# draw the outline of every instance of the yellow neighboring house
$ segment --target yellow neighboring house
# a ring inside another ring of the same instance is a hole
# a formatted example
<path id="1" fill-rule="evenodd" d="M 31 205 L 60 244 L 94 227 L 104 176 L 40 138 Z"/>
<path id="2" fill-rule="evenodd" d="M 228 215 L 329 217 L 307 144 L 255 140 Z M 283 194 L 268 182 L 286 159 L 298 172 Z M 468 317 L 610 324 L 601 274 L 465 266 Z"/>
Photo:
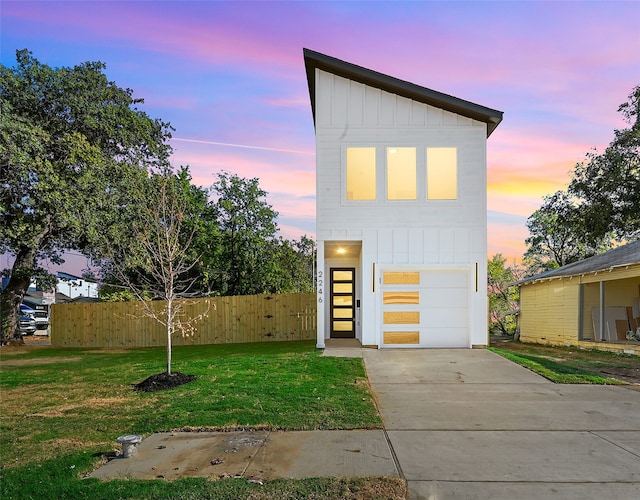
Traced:
<path id="1" fill-rule="evenodd" d="M 640 355 L 640 240 L 605 253 L 528 278 L 520 282 L 520 315 L 519 319 L 520 339 L 525 342 L 559 345 L 576 346 Z"/>

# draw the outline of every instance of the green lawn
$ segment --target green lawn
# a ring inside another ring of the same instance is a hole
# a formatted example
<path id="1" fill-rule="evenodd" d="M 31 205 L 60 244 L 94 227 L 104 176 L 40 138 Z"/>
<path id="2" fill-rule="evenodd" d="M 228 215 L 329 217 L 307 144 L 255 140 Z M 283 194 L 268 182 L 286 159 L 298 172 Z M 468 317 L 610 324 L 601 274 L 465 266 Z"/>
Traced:
<path id="1" fill-rule="evenodd" d="M 0 367 L 1 412 L 0 421 L 0 450 L 2 469 L 0 498 L 302 498 L 357 498 L 364 491 L 382 491 L 381 499 L 397 490 L 399 482 L 389 479 L 392 490 L 385 490 L 384 481 L 307 480 L 270 482 L 263 487 L 240 480 L 204 481 L 200 479 L 188 479 L 168 483 L 164 481 L 113 481 L 105 483 L 80 479 L 114 451 L 116 437 L 128 433 L 146 434 L 177 429 L 205 429 L 260 428 L 293 430 L 320 429 L 381 428 L 381 422 L 369 391 L 361 359 L 324 357 L 314 349 L 313 342 L 294 342 L 209 346 L 177 347 L 173 353 L 173 371 L 197 375 L 196 381 L 168 391 L 140 393 L 133 390 L 132 385 L 164 369 L 166 351 L 162 348 L 119 351 L 39 348 L 2 349 Z M 134 493 L 125 493 L 135 484 Z"/>
<path id="2" fill-rule="evenodd" d="M 631 355 L 619 354 L 595 350 L 585 350 L 574 347 L 565 347 L 523 343 L 514 341 L 500 342 L 499 347 L 489 347 L 492 351 L 533 371 L 556 383 L 581 384 L 619 385 L 639 382 L 640 364 L 640 357 Z"/>

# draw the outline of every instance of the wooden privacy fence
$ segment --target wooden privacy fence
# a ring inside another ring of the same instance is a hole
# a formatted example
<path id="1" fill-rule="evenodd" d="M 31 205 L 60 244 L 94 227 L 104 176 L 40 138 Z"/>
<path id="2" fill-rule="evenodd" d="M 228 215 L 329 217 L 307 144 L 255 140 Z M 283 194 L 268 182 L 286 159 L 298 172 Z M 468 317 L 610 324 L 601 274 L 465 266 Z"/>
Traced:
<path id="1" fill-rule="evenodd" d="M 205 315 L 194 326 L 192 335 L 184 337 L 177 331 L 171 340 L 175 346 L 254 342 L 309 340 L 316 338 L 316 308 L 315 293 L 236 296 L 181 300 L 181 320 Z M 145 315 L 141 302 L 100 302 L 92 303 L 53 304 L 51 314 L 51 341 L 53 347 L 66 347 L 125 348 L 166 346 L 166 330 L 160 323 Z M 165 306 L 163 300 L 151 303 L 158 310 Z"/>

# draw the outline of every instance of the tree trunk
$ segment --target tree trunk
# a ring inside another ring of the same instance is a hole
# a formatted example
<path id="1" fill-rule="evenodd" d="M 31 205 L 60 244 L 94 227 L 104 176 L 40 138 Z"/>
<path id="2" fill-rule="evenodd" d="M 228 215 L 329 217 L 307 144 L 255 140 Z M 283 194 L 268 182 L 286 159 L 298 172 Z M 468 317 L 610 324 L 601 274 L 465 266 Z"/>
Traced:
<path id="1" fill-rule="evenodd" d="M 19 317 L 19 307 L 30 284 L 32 275 L 36 265 L 37 249 L 22 247 L 18 253 L 12 267 L 11 277 L 6 287 L 2 292 L 2 315 L 3 313 L 1 335 L 2 341 L 6 341 L 12 335 L 17 332 Z"/>
<path id="2" fill-rule="evenodd" d="M 173 321 L 172 300 L 167 300 L 167 320 L 166 324 L 167 332 L 167 374 L 171 376 L 171 367 L 172 347 L 171 343 L 172 339 Z"/>

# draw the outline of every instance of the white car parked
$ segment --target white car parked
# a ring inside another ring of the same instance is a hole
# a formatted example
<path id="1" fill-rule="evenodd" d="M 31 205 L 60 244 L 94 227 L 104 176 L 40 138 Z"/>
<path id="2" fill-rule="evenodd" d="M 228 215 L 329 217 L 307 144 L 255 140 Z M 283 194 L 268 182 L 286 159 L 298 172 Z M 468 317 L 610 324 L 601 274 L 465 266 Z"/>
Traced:
<path id="1" fill-rule="evenodd" d="M 20 311 L 21 315 L 25 315 L 30 317 L 35 320 L 36 329 L 41 330 L 46 330 L 49 325 L 49 320 L 47 311 L 41 310 L 35 310 L 24 304 L 20 304 Z"/>

